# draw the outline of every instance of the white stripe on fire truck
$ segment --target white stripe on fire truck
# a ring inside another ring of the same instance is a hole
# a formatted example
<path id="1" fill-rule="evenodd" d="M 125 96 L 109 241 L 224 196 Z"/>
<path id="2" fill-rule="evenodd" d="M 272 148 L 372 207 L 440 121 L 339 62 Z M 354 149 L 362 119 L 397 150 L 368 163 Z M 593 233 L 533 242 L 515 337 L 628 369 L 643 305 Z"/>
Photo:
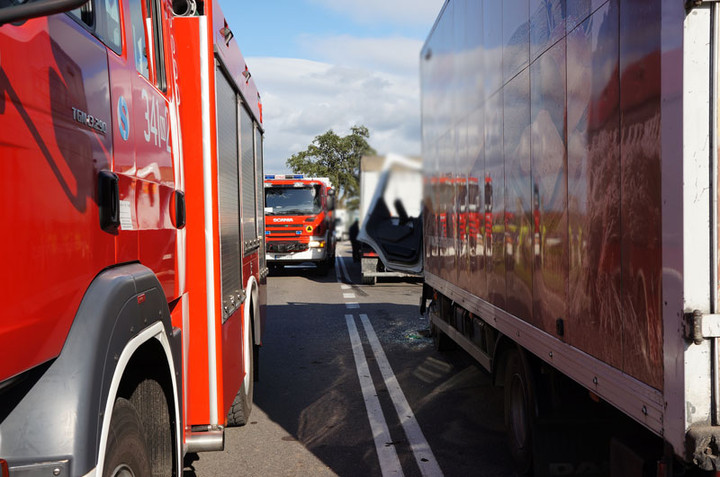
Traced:
<path id="1" fill-rule="evenodd" d="M 209 394 L 209 417 L 211 425 L 218 425 L 218 396 L 217 359 L 215 297 L 215 273 L 213 229 L 213 189 L 214 179 L 211 175 L 212 169 L 210 130 L 210 99 L 209 95 L 210 87 L 209 70 L 211 66 L 208 53 L 208 32 L 207 17 L 200 17 L 199 28 L 201 75 L 201 111 L 202 117 L 203 161 L 204 203 L 205 225 L 206 291 L 208 338 Z"/>

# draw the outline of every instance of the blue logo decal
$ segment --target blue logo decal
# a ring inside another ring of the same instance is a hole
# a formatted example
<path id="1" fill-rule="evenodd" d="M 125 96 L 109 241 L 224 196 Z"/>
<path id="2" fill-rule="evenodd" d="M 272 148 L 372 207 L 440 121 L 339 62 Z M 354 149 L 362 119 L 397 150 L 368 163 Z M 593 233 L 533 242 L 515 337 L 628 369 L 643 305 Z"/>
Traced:
<path id="1" fill-rule="evenodd" d="M 118 101 L 118 106 L 117 111 L 119 131 L 121 136 L 123 140 L 127 141 L 129 137 L 129 132 L 130 127 L 128 106 L 124 97 L 121 95 Z"/>

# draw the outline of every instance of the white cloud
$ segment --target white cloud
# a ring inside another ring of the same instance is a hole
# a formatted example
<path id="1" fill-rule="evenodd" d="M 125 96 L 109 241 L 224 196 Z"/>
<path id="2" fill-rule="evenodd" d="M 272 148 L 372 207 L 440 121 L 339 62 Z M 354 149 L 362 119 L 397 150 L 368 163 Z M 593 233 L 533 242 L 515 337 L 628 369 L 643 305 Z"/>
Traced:
<path id="1" fill-rule="evenodd" d="M 417 25 L 424 26 L 433 24 L 444 2 L 443 0 L 366 0 L 358 2 L 357 0 L 311 0 L 312 3 L 318 4 L 334 11 L 348 15 L 356 21 L 362 23 L 376 23 L 380 21 L 408 25 Z"/>
<path id="2" fill-rule="evenodd" d="M 367 70 L 391 72 L 402 75 L 417 75 L 420 51 L 423 45 L 423 41 L 402 37 L 380 38 L 359 38 L 346 35 L 322 37 L 307 35 L 299 39 L 299 43 L 306 51 L 331 63 L 350 65 Z"/>
<path id="3" fill-rule="evenodd" d="M 370 144 L 381 154 L 392 152 L 414 155 L 420 154 L 419 53 L 421 42 L 402 38 L 386 39 L 359 39 L 347 36 L 328 38 L 305 38 L 306 48 L 316 48 L 326 62 L 289 58 L 256 57 L 247 59 L 262 94 L 265 131 L 265 168 L 267 172 L 284 172 L 285 162 L 292 154 L 306 149 L 314 137 L 332 129 L 339 135 L 346 135 L 352 125 L 365 125 L 370 131 Z"/>

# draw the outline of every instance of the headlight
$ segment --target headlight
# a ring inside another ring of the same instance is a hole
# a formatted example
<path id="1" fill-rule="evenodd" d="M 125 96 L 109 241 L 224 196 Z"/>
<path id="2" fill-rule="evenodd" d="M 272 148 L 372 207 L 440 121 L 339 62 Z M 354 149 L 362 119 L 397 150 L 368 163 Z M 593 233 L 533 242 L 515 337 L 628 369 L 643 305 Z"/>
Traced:
<path id="1" fill-rule="evenodd" d="M 325 246 L 325 241 L 310 241 L 309 243 L 309 247 L 314 248 L 324 248 Z"/>

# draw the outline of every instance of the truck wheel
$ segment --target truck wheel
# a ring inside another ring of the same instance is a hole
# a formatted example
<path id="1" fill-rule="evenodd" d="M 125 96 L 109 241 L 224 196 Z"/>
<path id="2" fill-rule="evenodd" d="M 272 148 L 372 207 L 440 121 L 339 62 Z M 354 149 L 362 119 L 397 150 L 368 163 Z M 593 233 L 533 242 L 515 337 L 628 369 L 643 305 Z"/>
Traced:
<path id="1" fill-rule="evenodd" d="M 127 400 L 119 397 L 114 404 L 111 420 L 103 473 L 103 477 L 139 477 L 150 476 L 152 472 L 149 449 L 145 437 L 141 421 L 135 407 Z"/>
<path id="2" fill-rule="evenodd" d="M 515 462 L 516 470 L 519 475 L 527 475 L 532 469 L 532 426 L 535 413 L 533 412 L 534 394 L 534 388 L 531 375 L 525 364 L 519 351 L 513 349 L 509 351 L 506 360 L 504 388 L 504 400 L 505 422 L 510 450 Z"/>
<path id="3" fill-rule="evenodd" d="M 361 283 L 364 285 L 375 285 L 377 281 L 377 277 L 375 276 L 368 276 L 362 275 L 361 278 Z"/>
<path id="4" fill-rule="evenodd" d="M 227 419 L 227 423 L 229 427 L 243 426 L 247 423 L 252 407 L 255 375 L 254 370 L 255 347 L 252 337 L 252 333 L 249 322 L 245 329 L 244 350 L 244 358 L 247 364 L 245 368 L 245 376 L 241 385 L 228 412 Z"/>

